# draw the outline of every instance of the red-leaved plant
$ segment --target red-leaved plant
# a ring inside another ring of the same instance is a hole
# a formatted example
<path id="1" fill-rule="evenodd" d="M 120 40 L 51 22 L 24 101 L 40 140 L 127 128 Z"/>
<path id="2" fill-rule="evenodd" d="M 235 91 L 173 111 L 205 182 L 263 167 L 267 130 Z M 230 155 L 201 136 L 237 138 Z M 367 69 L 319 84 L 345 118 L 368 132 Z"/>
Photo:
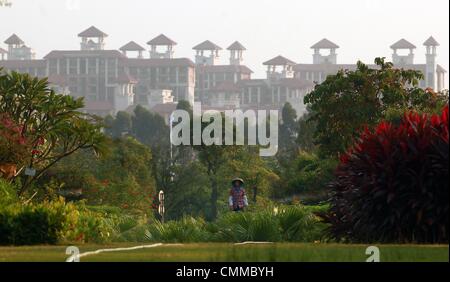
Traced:
<path id="1" fill-rule="evenodd" d="M 17 123 L 6 114 L 0 114 L 0 164 L 17 164 L 24 161 L 24 158 L 28 157 L 31 147 L 28 140 L 23 132 L 23 126 Z"/>
<path id="2" fill-rule="evenodd" d="M 406 113 L 398 127 L 383 121 L 373 130 L 366 129 L 348 152 L 342 156 L 336 172 L 336 179 L 329 185 L 333 192 L 330 210 L 324 217 L 331 225 L 329 230 L 331 237 L 340 241 L 361 242 L 393 242 L 448 243 L 449 237 L 449 109 L 447 104 L 441 115 L 422 115 L 415 113 Z"/>

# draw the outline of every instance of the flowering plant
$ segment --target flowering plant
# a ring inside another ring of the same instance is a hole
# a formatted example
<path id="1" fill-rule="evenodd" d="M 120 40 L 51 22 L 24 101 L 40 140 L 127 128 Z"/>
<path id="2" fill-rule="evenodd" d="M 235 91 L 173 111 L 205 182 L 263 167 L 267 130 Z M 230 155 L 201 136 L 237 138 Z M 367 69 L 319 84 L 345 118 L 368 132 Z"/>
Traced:
<path id="1" fill-rule="evenodd" d="M 0 164 L 20 164 L 24 162 L 29 155 L 29 153 L 31 150 L 31 145 L 29 141 L 26 137 L 23 131 L 23 126 L 15 122 L 6 114 L 0 114 Z"/>

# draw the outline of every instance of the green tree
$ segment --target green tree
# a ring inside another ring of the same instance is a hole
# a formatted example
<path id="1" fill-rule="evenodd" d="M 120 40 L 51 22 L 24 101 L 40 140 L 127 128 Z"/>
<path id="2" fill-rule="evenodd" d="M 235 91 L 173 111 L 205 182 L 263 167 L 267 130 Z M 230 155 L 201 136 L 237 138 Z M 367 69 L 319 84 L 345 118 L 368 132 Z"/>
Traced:
<path id="1" fill-rule="evenodd" d="M 210 198 L 209 203 L 210 211 L 208 214 L 208 220 L 216 220 L 218 213 L 218 206 L 220 181 L 224 177 L 221 177 L 221 171 L 225 166 L 229 159 L 231 151 L 235 149 L 235 146 L 228 146 L 221 144 L 217 144 L 209 145 L 204 143 L 203 137 L 200 145 L 194 145 L 192 146 L 196 152 L 196 157 L 203 166 L 209 181 L 210 187 Z M 191 114 L 191 123 L 200 122 L 201 124 L 201 132 L 214 121 L 198 121 L 194 119 L 202 119 L 202 117 L 192 116 Z M 216 133 L 214 134 L 220 134 L 222 141 L 225 140 L 226 129 L 224 116 L 222 114 L 221 123 L 222 132 Z M 191 144 L 193 144 L 193 138 L 191 135 Z M 218 136 L 213 136 L 217 138 Z"/>
<path id="2" fill-rule="evenodd" d="M 148 213 L 152 213 L 152 199 L 155 194 L 155 181 L 152 172 L 152 154 L 149 148 L 131 137 L 116 138 L 110 142 L 110 153 L 102 156 L 101 158 L 95 158 L 93 150 L 81 150 L 64 159 L 46 172 L 39 184 L 43 187 L 48 187 L 48 183 L 55 183 L 60 191 L 65 193 L 69 191 L 82 189 L 85 198 L 88 204 L 93 205 L 107 205 L 119 207 L 123 209 Z M 56 191 L 49 190 L 44 193 L 38 196 L 42 198 L 52 197 Z"/>
<path id="3" fill-rule="evenodd" d="M 358 61 L 356 71 L 342 70 L 336 74 L 328 76 L 324 82 L 316 86 L 314 90 L 305 97 L 304 102 L 310 106 L 312 113 L 310 120 L 317 121 L 317 129 L 315 135 L 316 141 L 319 145 L 320 154 L 334 156 L 343 152 L 351 145 L 353 140 L 365 126 L 372 127 L 382 119 L 386 118 L 388 112 L 404 112 L 408 109 L 413 109 L 419 111 L 434 111 L 438 104 L 444 105 L 444 98 L 439 95 L 432 95 L 429 91 L 418 87 L 418 82 L 424 77 L 420 71 L 395 68 L 391 62 L 385 62 L 384 58 L 375 58 L 376 68 L 372 68 Z"/>
<path id="4" fill-rule="evenodd" d="M 256 146 L 241 146 L 234 148 L 229 154 L 229 159 L 225 166 L 226 185 L 230 185 L 229 180 L 237 176 L 242 177 L 245 181 L 245 185 L 249 200 L 252 199 L 254 203 L 260 197 L 268 197 L 270 189 L 272 188 L 275 183 L 279 181 L 279 176 L 273 171 L 268 163 L 270 159 L 264 159 L 259 156 L 259 148 Z"/>
<path id="5" fill-rule="evenodd" d="M 49 86 L 47 79 L 34 78 L 27 74 L 22 74 L 15 72 L 8 73 L 0 71 L 0 112 L 20 126 L 20 134 L 31 149 L 16 165 L 36 168 L 36 175 L 24 178 L 18 193 L 21 194 L 25 192 L 32 182 L 36 181 L 45 171 L 62 159 L 81 149 L 92 148 L 97 154 L 107 151 L 105 135 L 101 133 L 102 123 L 98 118 L 83 113 L 78 110 L 84 106 L 82 98 L 76 99 L 72 97 L 55 93 Z"/>
<path id="6" fill-rule="evenodd" d="M 302 116 L 298 119 L 298 133 L 297 137 L 296 142 L 298 146 L 301 151 L 309 152 L 313 152 L 315 151 L 317 146 L 314 142 L 314 136 L 316 129 L 317 125 L 317 121 L 310 120 L 312 113 L 308 112 Z"/>
<path id="7" fill-rule="evenodd" d="M 219 181 L 220 172 L 229 159 L 229 149 L 230 151 L 232 146 L 215 145 L 207 146 L 203 144 L 200 146 L 195 146 L 195 148 L 198 152 L 198 158 L 201 163 L 205 167 L 208 178 L 210 185 L 210 208 L 209 219 L 214 221 L 217 217 L 218 209 L 217 203 L 219 198 Z"/>
<path id="8" fill-rule="evenodd" d="M 168 147 L 169 141 L 169 128 L 166 124 L 164 118 L 157 114 L 149 111 L 142 106 L 138 105 L 135 109 L 132 118 L 132 132 L 135 137 L 141 142 L 152 147 L 157 144 L 166 144 Z"/>
<path id="9" fill-rule="evenodd" d="M 272 195 L 277 198 L 288 198 L 293 197 L 297 198 L 304 203 L 313 204 L 327 200 L 329 191 L 327 186 L 334 177 L 334 171 L 337 165 L 337 161 L 333 158 L 321 158 L 316 155 L 317 154 L 304 152 L 302 151 L 295 155 L 286 167 L 281 172 L 281 179 L 277 188 L 273 190 Z"/>
<path id="10" fill-rule="evenodd" d="M 198 161 L 195 160 L 183 165 L 175 165 L 171 168 L 174 176 L 173 178 L 164 189 L 165 194 L 166 214 L 166 218 L 171 219 L 179 219 L 186 215 L 195 216 L 208 217 L 210 209 L 209 207 L 210 193 L 210 184 L 203 165 Z"/>
<path id="11" fill-rule="evenodd" d="M 117 113 L 111 128 L 111 135 L 116 138 L 119 137 L 123 136 L 125 134 L 129 134 L 132 128 L 132 122 L 131 117 L 129 113 L 122 111 L 120 111 Z"/>
<path id="12" fill-rule="evenodd" d="M 282 121 L 279 132 L 280 132 L 279 141 L 280 139 L 280 148 L 293 149 L 296 145 L 295 140 L 298 133 L 297 113 L 290 103 L 286 103 L 282 110 Z"/>
<path id="13" fill-rule="evenodd" d="M 297 151 L 298 147 L 296 141 L 298 133 L 297 114 L 295 110 L 288 101 L 284 106 L 282 110 L 282 118 L 279 127 L 279 146 L 278 150 L 277 157 L 281 165 L 283 166 L 293 157 L 293 152 Z"/>

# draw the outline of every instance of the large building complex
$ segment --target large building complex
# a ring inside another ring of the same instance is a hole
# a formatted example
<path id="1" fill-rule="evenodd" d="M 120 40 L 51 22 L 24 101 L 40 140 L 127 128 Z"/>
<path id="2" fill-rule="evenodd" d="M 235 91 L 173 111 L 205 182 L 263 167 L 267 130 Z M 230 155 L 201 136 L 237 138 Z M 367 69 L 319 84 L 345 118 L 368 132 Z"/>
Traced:
<path id="1" fill-rule="evenodd" d="M 410 69 L 421 71 L 425 79 L 420 82 L 420 87 L 426 88 L 429 87 L 439 91 L 443 90 L 445 87 L 444 83 L 446 70 L 436 62 L 438 42 L 431 36 L 423 43 L 425 50 L 425 64 L 416 64 L 414 61 L 415 56 L 414 51 L 417 47 L 405 39 L 401 39 L 390 46 L 392 50 L 392 61 L 395 67 L 399 68 Z M 327 75 L 336 73 L 339 69 L 347 69 L 352 70 L 356 69 L 356 64 L 338 64 L 336 51 L 340 46 L 326 39 L 324 39 L 311 46 L 314 51 L 312 64 L 298 64 L 294 67 L 295 77 L 320 83 L 325 80 Z"/>
<path id="2" fill-rule="evenodd" d="M 313 59 L 311 64 L 299 64 L 280 55 L 263 63 L 267 70 L 266 78 L 252 78 L 253 71 L 243 63 L 246 49 L 240 42 L 236 41 L 226 48 L 230 55 L 228 64 L 218 64 L 222 48 L 211 41 L 207 40 L 193 47 L 195 54 L 194 62 L 187 58 L 176 58 L 173 53 L 177 43 L 165 35 L 161 34 L 147 42 L 149 51 L 134 41 L 130 41 L 117 50 L 106 50 L 107 34 L 93 26 L 78 34 L 81 41 L 79 50 L 53 50 L 42 59 L 36 59 L 33 51 L 15 33 L 5 40 L 6 48 L 0 48 L 0 67 L 21 72 L 40 77 L 48 77 L 49 81 L 56 90 L 64 94 L 85 98 L 85 111 L 103 116 L 125 110 L 129 111 L 139 104 L 164 116 L 168 115 L 175 109 L 177 101 L 184 100 L 191 102 L 201 101 L 206 109 L 280 109 L 286 102 L 290 102 L 300 115 L 306 111 L 303 98 L 316 84 L 324 81 L 328 75 L 333 74 L 342 69 L 356 69 L 356 64 L 339 64 L 337 58 L 338 45 L 327 39 L 323 39 L 313 45 Z M 444 77 L 446 72 L 436 61 L 438 42 L 432 36 L 424 42 L 426 60 L 425 64 L 414 64 L 414 51 L 417 47 L 403 38 L 392 45 L 392 61 L 396 67 L 420 70 L 424 75 L 425 79 L 419 83 L 421 87 L 429 87 L 439 90 L 444 89 Z"/>
<path id="3" fill-rule="evenodd" d="M 7 59 L 0 61 L 0 67 L 42 77 L 48 76 L 51 83 L 61 91 L 76 97 L 85 97 L 85 110 L 90 113 L 101 115 L 113 114 L 118 111 L 125 110 L 134 105 L 141 104 L 151 108 L 157 107 L 160 102 L 171 101 L 163 98 L 168 93 L 177 100 L 186 100 L 193 103 L 194 99 L 195 72 L 194 64 L 191 60 L 183 58 L 173 58 L 173 51 L 170 45 L 167 54 L 157 53 L 156 48 L 166 36 L 159 36 L 149 42 L 151 49 L 149 58 L 143 58 L 144 48 L 133 42 L 128 43 L 118 50 L 105 50 L 105 39 L 108 35 L 93 26 L 77 35 L 81 38 L 80 50 L 52 51 L 41 60 L 34 60 L 26 51 L 32 52 L 30 48 L 24 49 L 23 41 L 19 37 L 14 35 L 4 42 L 8 45 Z M 136 58 L 127 56 L 134 51 L 138 52 Z M 26 50 L 22 52 L 16 51 L 17 48 Z M 19 59 L 16 54 L 22 54 Z"/>

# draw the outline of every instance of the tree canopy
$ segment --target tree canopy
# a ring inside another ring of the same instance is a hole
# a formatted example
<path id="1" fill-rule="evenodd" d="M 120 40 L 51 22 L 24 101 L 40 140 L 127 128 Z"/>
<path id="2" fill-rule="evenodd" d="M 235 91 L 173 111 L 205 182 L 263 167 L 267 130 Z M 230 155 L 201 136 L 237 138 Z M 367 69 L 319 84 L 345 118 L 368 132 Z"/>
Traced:
<path id="1" fill-rule="evenodd" d="M 424 77 L 420 71 L 395 68 L 391 62 L 385 62 L 385 58 L 375 58 L 376 68 L 371 68 L 359 61 L 356 70 L 340 70 L 336 75 L 329 75 L 324 82 L 316 86 L 314 90 L 305 97 L 304 102 L 310 106 L 311 112 L 310 120 L 315 121 L 317 125 L 315 140 L 319 145 L 319 149 L 322 155 L 337 155 L 345 151 L 352 143 L 354 139 L 364 127 L 372 127 L 381 120 L 389 117 L 389 113 L 397 113 L 401 114 L 407 110 L 426 111 L 433 111 L 443 106 L 447 97 L 434 92 L 430 89 L 423 89 L 418 86 L 419 81 Z"/>
<path id="2" fill-rule="evenodd" d="M 14 147 L 21 152 L 13 158 L 2 161 L 12 163 L 19 167 L 26 167 L 36 169 L 35 175 L 26 178 L 19 193 L 23 193 L 29 184 L 41 176 L 43 172 L 63 158 L 68 156 L 80 149 L 92 148 L 98 155 L 107 151 L 105 136 L 101 131 L 103 125 L 100 119 L 83 113 L 79 110 L 84 106 L 82 98 L 76 99 L 72 97 L 56 93 L 49 85 L 47 79 L 41 79 L 25 74 L 14 72 L 7 73 L 0 70 L 0 110 L 2 114 L 3 126 L 0 126 L 0 132 L 14 128 L 19 138 Z M 0 138 L 5 142 L 5 135 L 0 134 Z"/>

